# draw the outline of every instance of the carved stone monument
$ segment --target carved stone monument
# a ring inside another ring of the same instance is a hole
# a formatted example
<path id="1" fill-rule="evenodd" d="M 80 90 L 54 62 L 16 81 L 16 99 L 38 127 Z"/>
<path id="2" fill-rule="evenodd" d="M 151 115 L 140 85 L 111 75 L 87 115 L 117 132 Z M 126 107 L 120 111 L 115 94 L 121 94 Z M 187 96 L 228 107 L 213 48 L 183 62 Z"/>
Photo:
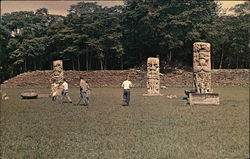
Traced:
<path id="1" fill-rule="evenodd" d="M 61 85 L 63 82 L 64 75 L 63 68 L 63 61 L 61 60 L 56 60 L 58 61 L 53 61 L 53 71 L 52 80 L 54 80 L 56 84 L 57 84 Z"/>
<path id="2" fill-rule="evenodd" d="M 160 71 L 159 73 L 160 67 L 159 62 L 159 58 L 154 58 L 150 57 L 149 59 L 148 57 L 147 64 L 147 88 L 148 90 L 146 94 L 142 94 L 145 96 L 162 96 L 162 94 L 160 94 Z"/>
<path id="3" fill-rule="evenodd" d="M 213 104 L 218 105 L 219 103 L 219 94 L 217 93 L 213 93 L 213 91 L 211 88 L 211 66 L 210 43 L 200 42 L 195 42 L 193 45 L 193 84 L 195 88 L 194 90 L 190 91 L 185 91 L 188 97 L 189 103 L 190 105 L 197 104 Z"/>
<path id="4" fill-rule="evenodd" d="M 63 83 L 64 76 L 63 67 L 63 61 L 61 60 L 56 60 L 58 61 L 53 61 L 53 71 L 51 81 L 51 86 L 52 96 L 54 93 L 54 95 L 58 94 L 56 95 L 61 94 L 57 92 L 60 92 L 62 83 Z"/>
<path id="5" fill-rule="evenodd" d="M 197 42 L 193 44 L 193 71 L 194 85 L 197 92 L 198 93 L 207 93 L 212 92 L 211 87 L 211 63 L 210 58 L 211 60 L 210 53 L 210 45 L 209 43 Z"/>

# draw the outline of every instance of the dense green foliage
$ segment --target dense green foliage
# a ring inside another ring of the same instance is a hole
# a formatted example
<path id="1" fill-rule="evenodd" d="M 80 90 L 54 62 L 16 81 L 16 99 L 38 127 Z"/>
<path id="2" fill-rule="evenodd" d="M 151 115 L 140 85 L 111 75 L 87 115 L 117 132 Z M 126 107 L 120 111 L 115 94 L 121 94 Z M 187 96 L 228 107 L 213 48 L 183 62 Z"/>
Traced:
<path id="1" fill-rule="evenodd" d="M 163 69 L 167 67 L 192 67 L 192 44 L 197 41 L 204 41 L 212 43 L 212 68 L 248 68 L 248 34 L 248 26 L 249 14 L 247 14 L 247 3 L 239 5 L 232 9 L 237 13 L 233 16 L 218 15 L 220 8 L 215 1 L 209 1 L 187 0 L 180 2 L 176 0 L 167 1 L 163 0 L 151 1 L 153 0 L 126 0 L 124 6 L 117 6 L 109 8 L 100 6 L 95 3 L 90 3 L 80 2 L 70 7 L 67 17 L 48 14 L 48 10 L 44 8 L 39 9 L 35 12 L 22 11 L 5 14 L 1 16 L 0 33 L 0 49 L 1 53 L 0 66 L 0 82 L 8 78 L 25 71 L 51 69 L 51 64 L 53 60 L 60 59 L 64 59 L 64 70 L 83 70 L 124 69 L 138 67 L 142 67 L 145 63 L 147 57 L 160 55 L 161 61 L 161 65 Z"/>

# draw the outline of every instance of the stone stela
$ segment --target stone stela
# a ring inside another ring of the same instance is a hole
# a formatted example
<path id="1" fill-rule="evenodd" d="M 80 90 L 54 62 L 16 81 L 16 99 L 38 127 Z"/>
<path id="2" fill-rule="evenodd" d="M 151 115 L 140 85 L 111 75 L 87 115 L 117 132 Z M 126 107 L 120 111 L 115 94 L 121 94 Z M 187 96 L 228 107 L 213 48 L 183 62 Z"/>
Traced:
<path id="1" fill-rule="evenodd" d="M 61 86 L 63 82 L 64 77 L 63 66 L 63 61 L 61 60 L 56 60 L 58 61 L 53 61 L 53 71 L 51 81 L 51 90 L 54 90 L 51 92 L 56 92 L 61 90 L 62 89 Z"/>
<path id="2" fill-rule="evenodd" d="M 63 61 L 61 60 L 56 60 L 58 61 L 53 61 L 53 71 L 52 80 L 55 80 L 55 83 L 61 85 L 63 82 L 64 75 L 63 68 Z"/>
<path id="3" fill-rule="evenodd" d="M 188 97 L 188 100 L 190 105 L 199 104 L 210 104 L 219 105 L 219 94 L 217 93 L 213 93 L 213 91 L 211 88 L 211 60 L 210 47 L 211 49 L 210 43 L 200 42 L 195 42 L 193 45 L 193 80 L 194 90 L 188 91 L 186 90 L 185 92 Z"/>
<path id="4" fill-rule="evenodd" d="M 147 93 L 142 95 L 145 96 L 162 96 L 162 94 L 160 94 L 160 72 L 159 58 L 155 58 L 149 57 L 147 61 Z"/>

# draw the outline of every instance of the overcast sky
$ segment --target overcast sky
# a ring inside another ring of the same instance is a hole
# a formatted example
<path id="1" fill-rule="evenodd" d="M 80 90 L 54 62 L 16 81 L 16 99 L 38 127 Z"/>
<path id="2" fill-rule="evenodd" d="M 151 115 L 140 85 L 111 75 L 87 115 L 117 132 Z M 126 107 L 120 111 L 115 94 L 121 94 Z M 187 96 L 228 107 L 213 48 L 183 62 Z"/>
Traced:
<path id="1" fill-rule="evenodd" d="M 46 8 L 48 9 L 50 14 L 54 14 L 65 15 L 67 14 L 67 10 L 69 9 L 70 5 L 78 3 L 79 1 L 64 0 L 50 1 L 11 1 L 3 0 L 5 1 L 1 1 L 1 14 L 8 13 L 15 11 L 34 11 L 40 8 Z M 122 5 L 123 3 L 123 1 L 109 1 L 105 0 L 107 1 L 97 1 L 98 4 L 105 6 L 109 6 Z M 244 3 L 244 1 L 220 1 L 222 4 L 223 8 L 229 8 L 234 6 L 235 4 Z"/>

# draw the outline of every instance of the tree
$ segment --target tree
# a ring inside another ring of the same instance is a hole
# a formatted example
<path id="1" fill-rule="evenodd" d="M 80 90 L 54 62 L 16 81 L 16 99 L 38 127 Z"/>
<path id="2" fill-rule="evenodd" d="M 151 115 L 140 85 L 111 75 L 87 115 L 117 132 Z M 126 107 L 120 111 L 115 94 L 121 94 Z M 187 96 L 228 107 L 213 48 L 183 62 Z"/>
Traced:
<path id="1" fill-rule="evenodd" d="M 68 15 L 64 23 L 69 27 L 73 28 L 72 32 L 74 33 L 74 37 L 72 36 L 70 37 L 74 38 L 74 44 L 69 44 L 70 47 L 74 46 L 76 53 L 77 51 L 78 59 L 82 56 L 85 60 L 85 65 L 86 70 L 91 69 L 92 65 L 92 61 L 99 60 L 100 69 L 107 69 L 113 66 L 108 64 L 112 62 L 110 59 L 115 57 L 117 58 L 121 58 L 121 56 L 124 52 L 123 51 L 121 40 L 122 40 L 121 27 L 119 23 L 119 19 L 121 14 L 121 10 L 119 7 L 105 8 L 100 6 L 95 3 L 87 3 L 81 2 L 75 5 L 72 5 Z"/>
<path id="2" fill-rule="evenodd" d="M 8 63 L 8 59 L 9 55 L 7 50 L 7 46 L 9 42 L 10 37 L 10 33 L 7 28 L 0 24 L 0 53 L 1 51 L 0 56 L 0 84 L 4 79 L 8 78 L 9 73 L 5 70 L 8 70 L 8 65 L 5 65 Z"/>
<path id="3" fill-rule="evenodd" d="M 247 67 L 248 63 L 246 58 L 243 57 L 247 57 L 248 49 L 248 24 L 249 14 L 245 14 L 246 9 L 247 5 L 241 4 L 243 5 L 236 6 L 236 15 L 222 15 L 215 20 L 210 25 L 206 27 L 205 32 L 207 32 L 207 39 L 212 45 L 213 61 L 212 61 L 214 68 L 232 68 Z"/>
<path id="4" fill-rule="evenodd" d="M 154 56 L 158 55 L 163 56 L 164 61 L 168 61 L 169 65 L 172 61 L 176 61 L 172 64 L 181 66 L 184 65 L 191 65 L 192 60 L 184 60 L 187 59 L 191 59 L 192 54 L 191 47 L 194 41 L 206 41 L 206 36 L 203 31 L 207 23 L 210 24 L 217 15 L 217 6 L 215 2 L 211 1 L 184 1 L 180 2 L 176 0 L 168 1 L 162 1 L 164 0 L 156 1 L 142 0 L 138 1 L 130 0 L 126 2 L 127 6 L 124 15 L 123 23 L 124 29 L 124 36 L 127 41 L 125 41 L 125 49 L 129 57 L 133 56 L 135 60 L 140 58 L 139 62 L 144 61 L 149 56 Z"/>
<path id="5" fill-rule="evenodd" d="M 238 5 L 231 10 L 236 13 L 235 15 L 227 16 L 220 13 L 221 8 L 218 6 L 216 1 L 183 0 L 182 2 L 175 0 L 124 0 L 126 6 L 103 7 L 94 3 L 90 3 L 80 2 L 70 7 L 68 15 L 66 17 L 49 14 L 47 8 L 41 8 L 33 12 L 24 11 L 5 14 L 1 16 L 0 35 L 0 67 L 1 81 L 22 72 L 40 69 L 52 69 L 52 61 L 59 59 L 64 59 L 64 69 L 82 70 L 109 69 L 125 69 L 145 66 L 147 57 L 159 55 L 161 60 L 162 68 L 171 67 L 179 67 L 183 68 L 192 66 L 192 46 L 194 42 L 199 41 L 210 42 L 212 45 L 212 68 L 249 68 L 249 58 L 248 29 L 248 22 L 249 18 L 248 3 Z"/>
<path id="6" fill-rule="evenodd" d="M 9 48 L 8 50 L 9 54 L 9 63 L 14 66 L 10 69 L 16 69 L 14 70 L 10 71 L 14 73 L 18 73 L 29 70 L 35 70 L 38 66 L 41 70 L 44 62 L 45 64 L 48 58 L 46 57 L 42 58 L 42 60 L 37 60 L 43 55 L 47 56 L 47 49 L 49 45 L 47 35 L 49 27 L 58 21 L 61 16 L 57 16 L 49 15 L 47 9 L 41 8 L 35 12 L 20 11 L 22 12 L 14 12 L 10 14 L 4 14 L 2 17 L 2 23 L 11 34 L 10 39 L 11 37 Z M 12 45 L 13 41 L 20 43 L 16 47 L 13 51 Z M 29 65 L 33 63 L 33 66 Z M 28 50 L 29 53 L 25 52 Z"/>
<path id="7" fill-rule="evenodd" d="M 24 51 L 22 46 L 20 42 L 16 39 L 12 39 L 14 38 L 10 39 L 9 44 L 8 42 L 7 48 L 9 53 L 9 57 L 10 61 L 9 61 L 12 66 L 12 69 L 9 71 L 11 71 L 11 75 L 14 75 L 20 73 L 22 70 L 20 66 L 21 66 L 21 65 L 24 61 Z"/>

